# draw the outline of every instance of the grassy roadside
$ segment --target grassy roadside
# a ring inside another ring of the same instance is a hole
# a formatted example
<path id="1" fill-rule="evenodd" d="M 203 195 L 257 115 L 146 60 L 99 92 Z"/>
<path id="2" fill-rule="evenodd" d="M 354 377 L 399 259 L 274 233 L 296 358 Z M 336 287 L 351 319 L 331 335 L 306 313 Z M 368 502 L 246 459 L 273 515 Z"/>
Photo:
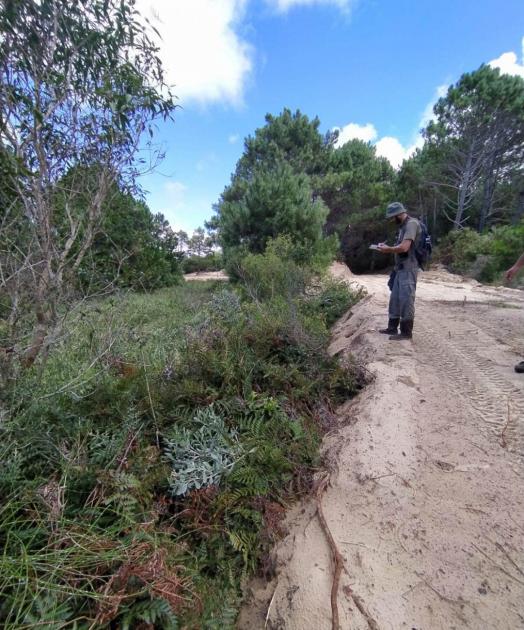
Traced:
<path id="1" fill-rule="evenodd" d="M 440 242 L 435 255 L 435 260 L 442 263 L 452 272 L 471 277 L 483 283 L 494 284 L 503 284 L 505 273 L 516 261 L 520 254 L 524 249 L 524 220 L 518 224 L 497 226 L 480 234 L 473 230 L 468 228 L 451 232 Z"/>
<path id="2" fill-rule="evenodd" d="M 317 462 L 319 438 L 330 418 L 332 406 L 355 393 L 361 384 L 358 370 L 326 355 L 330 324 L 359 298 L 334 281 L 313 282 L 311 275 L 267 255 L 247 260 L 243 285 L 234 289 L 221 283 L 192 283 L 148 295 L 130 294 L 87 306 L 53 350 L 44 368 L 37 366 L 20 376 L 4 398 L 9 415 L 0 428 L 0 543 L 4 551 L 0 559 L 0 624 L 6 628 L 232 628 L 240 602 L 242 581 L 261 567 L 275 538 L 287 503 L 308 489 Z"/>

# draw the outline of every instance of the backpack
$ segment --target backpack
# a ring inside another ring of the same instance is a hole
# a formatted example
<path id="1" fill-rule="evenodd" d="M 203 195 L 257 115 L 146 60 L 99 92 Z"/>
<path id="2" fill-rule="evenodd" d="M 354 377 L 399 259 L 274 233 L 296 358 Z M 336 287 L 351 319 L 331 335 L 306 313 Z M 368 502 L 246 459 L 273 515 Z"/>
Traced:
<path id="1" fill-rule="evenodd" d="M 424 270 L 431 259 L 432 249 L 432 240 L 426 225 L 422 220 L 418 220 L 421 228 L 421 234 L 415 249 L 415 256 L 420 268 Z"/>

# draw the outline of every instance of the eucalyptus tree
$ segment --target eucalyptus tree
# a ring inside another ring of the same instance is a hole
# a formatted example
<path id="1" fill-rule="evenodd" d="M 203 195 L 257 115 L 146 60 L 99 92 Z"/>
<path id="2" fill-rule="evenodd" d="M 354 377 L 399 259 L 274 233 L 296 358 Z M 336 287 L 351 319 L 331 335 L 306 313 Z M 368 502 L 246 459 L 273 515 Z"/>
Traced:
<path id="1" fill-rule="evenodd" d="M 9 296 L 8 334 L 26 365 L 31 365 L 42 349 L 51 342 L 62 304 L 70 298 L 74 277 L 91 246 L 102 222 L 105 203 L 113 189 L 135 191 L 137 175 L 157 162 L 161 155 L 152 143 L 156 120 L 170 118 L 175 108 L 174 98 L 165 82 L 154 35 L 137 11 L 133 0 L 4 0 L 0 4 L 0 136 L 3 171 L 7 179 L 2 185 L 0 204 L 0 290 Z M 16 338 L 17 325 L 24 316 L 33 332 L 24 339 Z M 86 171 L 97 176 L 85 177 Z"/>

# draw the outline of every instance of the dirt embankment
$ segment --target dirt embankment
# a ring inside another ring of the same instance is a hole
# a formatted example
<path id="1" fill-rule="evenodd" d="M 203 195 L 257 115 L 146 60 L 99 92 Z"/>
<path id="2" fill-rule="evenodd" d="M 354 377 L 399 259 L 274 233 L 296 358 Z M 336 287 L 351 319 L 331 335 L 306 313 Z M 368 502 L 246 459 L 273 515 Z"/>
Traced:
<path id="1" fill-rule="evenodd" d="M 334 265 L 333 275 L 365 285 L 370 295 L 335 325 L 331 353 L 355 353 L 374 375 L 374 380 L 359 397 L 338 409 L 339 425 L 324 441 L 323 453 L 331 479 L 322 499 L 324 517 L 345 560 L 338 593 L 340 627 L 348 630 L 369 628 L 423 630 L 463 628 L 509 630 L 524 626 L 524 376 L 513 372 L 514 363 L 524 358 L 524 296 L 523 291 L 484 287 L 440 271 L 421 274 L 417 298 L 417 314 L 413 342 L 393 343 L 376 331 L 386 323 L 387 290 L 384 276 L 353 277 L 343 265 Z M 333 568 L 331 553 L 312 500 L 296 507 L 287 518 L 288 534 L 275 551 L 276 577 L 270 584 L 252 582 L 252 597 L 238 621 L 241 629 L 327 630 L 331 628 L 330 596 Z M 361 615 L 352 592 L 364 604 L 370 619 Z"/>

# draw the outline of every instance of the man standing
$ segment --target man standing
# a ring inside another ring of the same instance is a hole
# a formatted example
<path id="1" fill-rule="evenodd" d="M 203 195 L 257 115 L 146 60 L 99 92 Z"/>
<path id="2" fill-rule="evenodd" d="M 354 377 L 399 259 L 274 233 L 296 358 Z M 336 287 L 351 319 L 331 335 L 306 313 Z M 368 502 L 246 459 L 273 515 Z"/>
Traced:
<path id="1" fill-rule="evenodd" d="M 385 219 L 394 220 L 400 229 L 395 246 L 391 247 L 382 242 L 378 246 L 378 250 L 385 254 L 391 253 L 395 255 L 395 265 L 389 305 L 389 320 L 388 327 L 379 332 L 390 335 L 389 340 L 407 340 L 412 338 L 415 310 L 415 299 L 416 287 L 419 265 L 416 255 L 416 248 L 421 235 L 421 227 L 419 221 L 409 216 L 403 204 L 399 202 L 393 202 L 387 206 Z M 400 324 L 400 334 L 397 333 Z"/>
<path id="2" fill-rule="evenodd" d="M 510 269 L 507 270 L 505 275 L 507 280 L 512 280 L 515 275 L 517 274 L 520 269 L 524 267 L 524 253 L 523 253 Z M 524 373 L 524 360 L 516 364 L 514 369 L 518 373 Z"/>

